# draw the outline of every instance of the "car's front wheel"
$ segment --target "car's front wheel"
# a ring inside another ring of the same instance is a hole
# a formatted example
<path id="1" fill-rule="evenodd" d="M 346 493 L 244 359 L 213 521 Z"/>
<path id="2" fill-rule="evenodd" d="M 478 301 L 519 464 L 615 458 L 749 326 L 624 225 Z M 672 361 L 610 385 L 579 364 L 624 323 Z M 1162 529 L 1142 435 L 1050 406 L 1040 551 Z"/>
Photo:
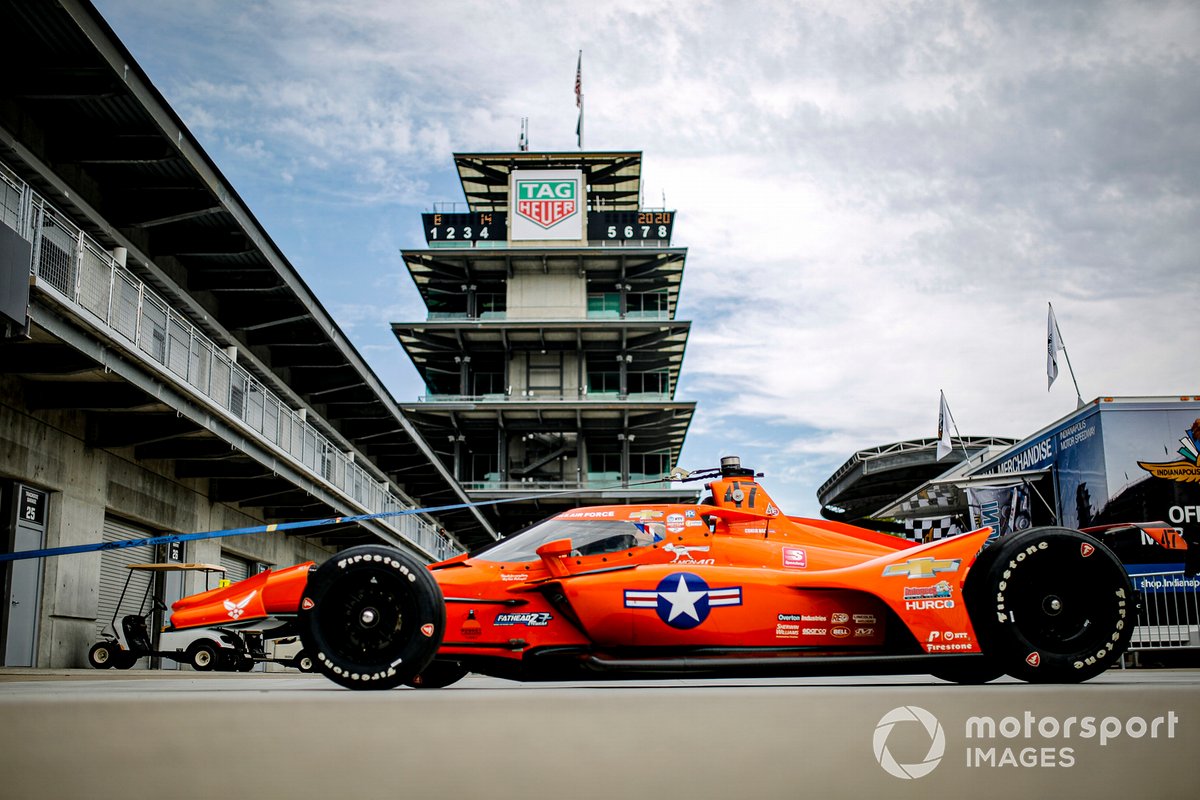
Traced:
<path id="1" fill-rule="evenodd" d="M 1108 548 L 1090 535 L 1066 528 L 1048 527 L 1032 529 L 1003 537 L 983 552 L 967 579 L 964 594 L 982 649 L 1004 672 L 1027 681 L 1042 683 L 1071 683 L 1087 680 L 1114 665 L 1129 644 L 1138 608 L 1137 596 L 1122 564 Z"/>
<path id="2" fill-rule="evenodd" d="M 428 665 L 441 642 L 445 620 L 445 609 L 441 591 L 429 570 L 412 558 L 395 548 L 371 545 L 348 549 L 325 562 L 310 577 L 302 597 L 299 624 L 304 649 L 312 655 L 317 669 L 338 684 L 355 689 L 388 689 L 406 682 Z"/>

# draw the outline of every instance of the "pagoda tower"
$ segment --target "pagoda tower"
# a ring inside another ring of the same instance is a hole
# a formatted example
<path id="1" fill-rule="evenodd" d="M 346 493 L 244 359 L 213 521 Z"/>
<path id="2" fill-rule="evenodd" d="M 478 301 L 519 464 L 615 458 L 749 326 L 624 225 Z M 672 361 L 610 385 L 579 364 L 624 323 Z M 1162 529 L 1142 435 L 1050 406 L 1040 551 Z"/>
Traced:
<path id="1" fill-rule="evenodd" d="M 392 329 L 426 384 L 426 395 L 400 406 L 474 501 L 513 500 L 484 508 L 506 535 L 546 516 L 574 506 L 636 502 L 692 502 L 698 494 L 661 481 L 677 462 L 696 404 L 674 399 L 691 323 L 675 319 L 687 250 L 670 244 L 676 212 L 641 207 L 641 152 L 455 154 L 454 158 L 467 203 L 438 206 L 422 216 L 426 248 L 402 251 L 404 262 L 429 312 L 425 321 L 393 323 Z"/>

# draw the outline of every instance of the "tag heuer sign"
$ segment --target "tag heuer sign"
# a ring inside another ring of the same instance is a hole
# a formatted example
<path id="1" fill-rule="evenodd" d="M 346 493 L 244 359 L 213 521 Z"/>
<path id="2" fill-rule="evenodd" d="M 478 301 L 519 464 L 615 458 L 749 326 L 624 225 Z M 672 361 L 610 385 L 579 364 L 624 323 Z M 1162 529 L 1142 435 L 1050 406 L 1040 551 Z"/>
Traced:
<path id="1" fill-rule="evenodd" d="M 518 180 L 516 186 L 518 195 L 517 206 L 519 214 L 545 228 L 549 228 L 574 214 L 577 209 L 576 182 L 572 180 Z"/>
<path id="2" fill-rule="evenodd" d="M 581 240 L 584 235 L 584 186 L 582 172 L 578 170 L 519 170 L 510 173 L 510 240 Z"/>

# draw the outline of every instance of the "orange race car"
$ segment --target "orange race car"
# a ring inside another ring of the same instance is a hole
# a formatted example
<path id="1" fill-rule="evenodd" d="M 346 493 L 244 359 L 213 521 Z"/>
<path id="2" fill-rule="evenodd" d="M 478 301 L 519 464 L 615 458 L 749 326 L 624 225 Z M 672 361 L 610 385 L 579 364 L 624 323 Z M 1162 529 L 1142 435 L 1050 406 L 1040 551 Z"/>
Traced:
<path id="1" fill-rule="evenodd" d="M 923 545 L 837 522 L 786 517 L 737 458 L 726 458 L 719 469 L 700 476 L 712 494 L 697 505 L 628 505 L 579 508 L 559 514 L 476 552 L 426 567 L 395 548 L 370 545 L 345 550 L 319 566 L 301 565 L 179 601 L 171 621 L 176 629 L 263 618 L 294 616 L 304 647 L 320 671 L 340 685 L 358 689 L 447 686 L 471 672 L 518 680 L 922 673 L 961 683 L 983 682 L 1005 674 L 1036 683 L 1085 681 L 1113 665 L 1128 645 L 1137 611 L 1138 598 L 1120 561 L 1098 539 L 1076 530 L 1038 527 L 989 542 L 989 527 Z"/>

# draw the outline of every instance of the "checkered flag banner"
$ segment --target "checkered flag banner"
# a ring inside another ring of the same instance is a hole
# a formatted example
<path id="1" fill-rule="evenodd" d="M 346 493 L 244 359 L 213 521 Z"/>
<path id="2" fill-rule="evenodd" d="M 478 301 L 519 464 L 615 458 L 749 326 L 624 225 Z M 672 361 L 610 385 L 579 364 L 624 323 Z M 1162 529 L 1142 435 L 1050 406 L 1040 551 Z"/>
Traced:
<path id="1" fill-rule="evenodd" d="M 928 508 L 934 509 L 939 508 L 948 508 L 956 505 L 955 491 L 954 487 L 934 485 L 924 488 L 904 501 L 902 506 L 905 510 L 918 511 Z"/>
<path id="2" fill-rule="evenodd" d="M 906 538 L 918 542 L 926 543 L 943 539 L 962 533 L 961 529 L 953 517 L 925 517 L 905 520 Z"/>

